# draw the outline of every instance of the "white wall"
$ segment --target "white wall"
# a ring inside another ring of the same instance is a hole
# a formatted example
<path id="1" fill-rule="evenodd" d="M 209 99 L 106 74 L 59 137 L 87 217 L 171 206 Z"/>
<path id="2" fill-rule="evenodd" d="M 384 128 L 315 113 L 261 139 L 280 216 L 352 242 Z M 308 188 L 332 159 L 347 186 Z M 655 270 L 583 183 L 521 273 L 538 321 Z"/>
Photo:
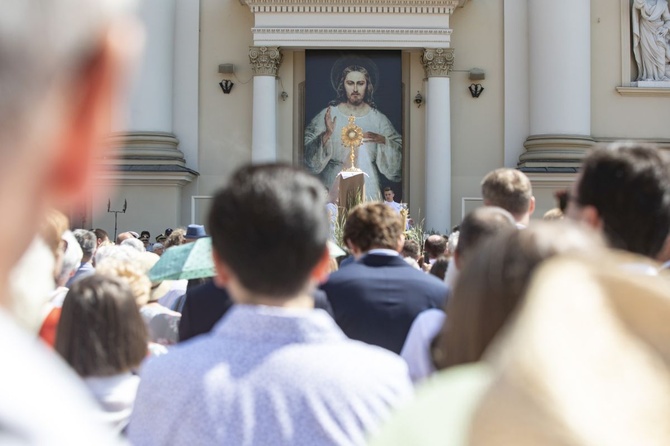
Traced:
<path id="1" fill-rule="evenodd" d="M 467 72 L 454 72 L 451 77 L 452 155 L 452 225 L 459 224 L 461 217 L 463 197 L 480 197 L 480 183 L 485 174 L 494 169 L 504 165 L 505 145 L 504 122 L 504 86 L 503 3 L 499 0 L 479 0 L 468 2 L 464 8 L 458 9 L 451 20 L 453 30 L 452 43 L 455 53 L 455 69 L 467 71 L 475 67 L 483 69 L 486 73 L 486 79 L 478 82 L 486 88 L 479 98 L 473 99 L 467 87 L 474 81 L 469 81 Z"/>
<path id="2" fill-rule="evenodd" d="M 200 54 L 199 125 L 198 190 L 193 194 L 202 195 L 209 195 L 222 185 L 225 179 L 240 165 L 251 161 L 252 75 L 248 57 L 248 48 L 253 44 L 251 30 L 253 23 L 253 17 L 248 7 L 236 1 L 202 0 L 200 20 Z M 231 63 L 235 65 L 235 76 L 218 74 L 218 64 Z M 224 78 L 230 78 L 235 84 L 230 94 L 223 94 L 218 84 Z"/>

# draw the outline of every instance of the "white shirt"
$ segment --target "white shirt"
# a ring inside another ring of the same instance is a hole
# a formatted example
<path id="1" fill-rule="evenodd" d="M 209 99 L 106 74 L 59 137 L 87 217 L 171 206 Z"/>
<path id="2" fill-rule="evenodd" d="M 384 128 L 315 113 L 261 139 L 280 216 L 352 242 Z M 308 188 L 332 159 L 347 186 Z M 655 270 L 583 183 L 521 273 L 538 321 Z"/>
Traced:
<path id="1" fill-rule="evenodd" d="M 172 282 L 170 290 L 163 296 L 159 298 L 158 303 L 167 308 L 172 309 L 176 301 L 182 296 L 186 293 L 187 286 L 188 284 L 188 280 L 175 280 L 170 282 Z"/>
<path id="2" fill-rule="evenodd" d="M 397 212 L 400 213 L 400 212 L 403 208 L 403 206 L 401 204 L 394 201 L 384 201 L 384 205 L 385 204 L 393 209 Z"/>
<path id="3" fill-rule="evenodd" d="M 117 445 L 123 443 L 112 429 L 104 423 L 102 413 L 86 390 L 83 383 L 53 351 L 49 350 L 39 341 L 16 326 L 15 322 L 0 308 L 0 351 L 3 356 L 0 377 L 0 445 Z"/>
<path id="4" fill-rule="evenodd" d="M 430 349 L 431 343 L 442 327 L 446 318 L 446 314 L 441 309 L 429 309 L 422 312 L 417 316 L 412 324 L 400 354 L 403 359 L 407 362 L 412 382 L 416 384 L 431 375 L 436 371 L 431 358 Z"/>
<path id="5" fill-rule="evenodd" d="M 84 378 L 85 383 L 105 412 L 104 417 L 108 423 L 112 426 L 119 432 L 123 431 L 126 427 L 129 421 L 139 384 L 140 378 L 129 372 L 111 376 L 97 377 L 88 377 Z"/>

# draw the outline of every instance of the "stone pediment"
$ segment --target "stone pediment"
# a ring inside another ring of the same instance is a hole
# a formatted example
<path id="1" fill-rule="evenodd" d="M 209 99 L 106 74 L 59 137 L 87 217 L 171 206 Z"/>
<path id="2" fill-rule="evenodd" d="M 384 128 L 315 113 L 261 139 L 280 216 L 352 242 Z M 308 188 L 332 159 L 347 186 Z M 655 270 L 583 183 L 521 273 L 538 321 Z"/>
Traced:
<path id="1" fill-rule="evenodd" d="M 464 6 L 467 0 L 266 0 L 243 0 L 254 15 L 255 24 L 252 29 L 255 46 L 275 46 L 301 48 L 335 47 L 344 48 L 405 48 L 448 47 L 451 33 L 449 18 L 456 8 Z"/>

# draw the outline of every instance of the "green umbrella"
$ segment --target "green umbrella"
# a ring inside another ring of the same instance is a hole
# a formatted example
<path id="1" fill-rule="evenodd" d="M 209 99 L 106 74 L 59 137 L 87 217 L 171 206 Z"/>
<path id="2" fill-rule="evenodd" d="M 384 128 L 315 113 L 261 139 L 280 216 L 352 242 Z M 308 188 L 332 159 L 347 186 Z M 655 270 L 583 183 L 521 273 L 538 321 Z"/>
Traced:
<path id="1" fill-rule="evenodd" d="M 215 270 L 212 255 L 212 250 L 211 237 L 198 238 L 195 242 L 169 248 L 163 254 L 160 259 L 149 272 L 149 277 L 152 282 L 158 282 L 166 280 L 192 279 L 210 277 L 215 276 Z"/>

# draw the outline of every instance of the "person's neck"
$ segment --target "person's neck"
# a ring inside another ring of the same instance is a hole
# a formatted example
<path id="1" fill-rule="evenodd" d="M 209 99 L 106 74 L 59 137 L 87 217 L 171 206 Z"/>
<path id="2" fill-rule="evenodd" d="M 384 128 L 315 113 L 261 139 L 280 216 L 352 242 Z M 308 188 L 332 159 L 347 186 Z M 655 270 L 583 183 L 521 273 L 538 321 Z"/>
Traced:
<path id="1" fill-rule="evenodd" d="M 526 228 L 529 224 L 530 220 L 530 216 L 527 212 L 523 214 L 519 215 L 514 215 L 515 221 L 518 224 L 522 225 Z"/>
<path id="2" fill-rule="evenodd" d="M 389 248 L 380 247 L 376 247 L 370 249 L 363 254 L 392 255 L 400 255 L 399 251 L 395 249 Z"/>
<path id="3" fill-rule="evenodd" d="M 314 300 L 305 289 L 294 296 L 273 296 L 253 293 L 243 289 L 229 286 L 228 290 L 234 302 L 239 304 L 250 305 L 258 305 L 285 308 L 314 308 Z"/>
<path id="4" fill-rule="evenodd" d="M 339 104 L 340 111 L 348 115 L 352 115 L 356 117 L 362 116 L 368 113 L 370 106 L 366 102 L 362 102 L 357 105 L 352 104 L 348 102 L 343 102 Z"/>

